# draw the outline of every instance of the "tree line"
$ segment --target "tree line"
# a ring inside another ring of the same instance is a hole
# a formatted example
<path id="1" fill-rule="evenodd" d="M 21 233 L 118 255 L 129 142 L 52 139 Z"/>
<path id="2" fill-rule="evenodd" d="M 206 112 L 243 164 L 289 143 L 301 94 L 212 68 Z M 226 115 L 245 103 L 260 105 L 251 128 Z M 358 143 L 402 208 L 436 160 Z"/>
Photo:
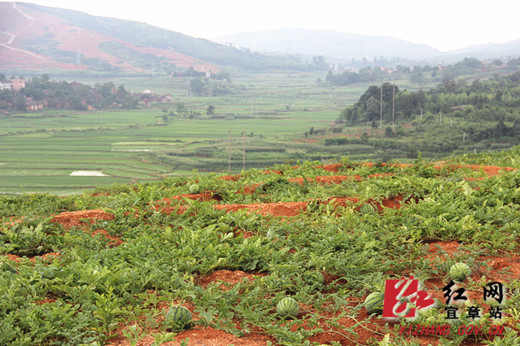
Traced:
<path id="1" fill-rule="evenodd" d="M 389 74 L 394 75 L 398 75 L 402 78 L 408 78 L 411 83 L 417 84 L 421 85 L 430 80 L 436 82 L 446 79 L 451 79 L 467 75 L 473 75 L 477 73 L 489 71 L 497 71 L 514 72 L 520 67 L 520 58 L 512 59 L 505 63 L 498 59 L 488 62 L 484 62 L 474 58 L 465 58 L 454 64 L 445 66 L 437 65 L 433 66 L 425 65 L 422 66 L 418 65 L 413 66 L 401 64 L 393 65 L 389 64 L 371 65 L 366 65 L 356 70 L 346 70 L 340 73 L 328 72 L 325 78 L 326 81 L 334 85 L 347 85 L 364 82 L 376 82 Z M 386 60 L 380 60 L 382 63 Z"/>
<path id="2" fill-rule="evenodd" d="M 110 108 L 136 108 L 139 100 L 137 96 L 126 90 L 123 85 L 116 86 L 111 82 L 96 84 L 92 87 L 81 83 L 61 81 L 59 82 L 50 80 L 48 75 L 44 74 L 39 77 L 32 77 L 30 81 L 26 81 L 26 86 L 20 90 L 0 90 L 0 110 L 10 112 L 10 111 L 25 112 L 31 104 L 44 104 L 45 108 L 58 109 L 87 110 L 92 107 L 105 109 Z M 0 73 L 0 80 L 6 80 L 5 76 Z"/>
<path id="3" fill-rule="evenodd" d="M 367 130 L 359 137 L 347 137 L 329 138 L 323 141 L 323 145 L 336 145 L 367 144 L 396 157 L 416 157 L 419 150 L 432 158 L 436 155 L 457 152 L 463 153 L 472 150 L 492 150 L 508 148 L 520 143 L 520 71 L 505 75 L 495 75 L 485 80 L 470 80 L 446 78 L 433 89 L 415 91 L 401 90 L 397 85 L 389 83 L 369 86 L 356 103 L 345 108 L 340 113 L 340 123 L 346 126 L 363 126 Z"/>

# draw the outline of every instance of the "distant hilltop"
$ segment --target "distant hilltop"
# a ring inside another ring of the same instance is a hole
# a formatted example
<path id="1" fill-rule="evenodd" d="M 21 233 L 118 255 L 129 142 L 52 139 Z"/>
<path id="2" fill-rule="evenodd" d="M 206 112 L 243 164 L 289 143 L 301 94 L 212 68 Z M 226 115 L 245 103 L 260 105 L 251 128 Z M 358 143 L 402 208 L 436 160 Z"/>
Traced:
<path id="1" fill-rule="evenodd" d="M 219 73 L 224 66 L 254 69 L 276 66 L 297 67 L 298 64 L 275 57 L 254 54 L 238 49 L 138 22 L 89 15 L 81 12 L 17 2 L 0 2 L 0 71 L 39 71 L 46 70 L 93 71 L 115 73 L 140 73 L 184 71 L 191 67 L 197 72 Z"/>
<path id="2" fill-rule="evenodd" d="M 340 59 L 348 61 L 353 59 L 357 60 L 381 58 L 381 57 L 390 58 L 398 57 L 402 59 L 440 63 L 449 63 L 458 61 L 466 57 L 481 59 L 487 59 L 520 56 L 520 40 L 499 44 L 480 45 L 447 52 L 442 52 L 424 44 L 418 44 L 395 38 L 363 35 L 326 30 L 300 29 L 280 29 L 254 32 L 245 32 L 214 38 L 214 42 L 221 42 L 234 47 L 246 48 L 260 53 L 301 54 L 312 56 L 319 55 L 331 58 Z"/>
<path id="3" fill-rule="evenodd" d="M 143 23 L 119 19 L 94 16 L 76 11 L 17 2 L 0 2 L 0 72 L 16 74 L 64 71 L 79 73 L 95 72 L 99 74 L 140 74 L 181 72 L 193 68 L 194 72 L 217 73 L 228 67 L 251 70 L 284 69 L 302 71 L 317 68 L 313 57 L 325 57 L 327 63 L 332 63 L 337 59 L 348 63 L 354 60 L 391 59 L 396 63 L 452 63 L 467 57 L 481 59 L 504 58 L 520 56 L 520 41 L 471 47 L 461 50 L 444 53 L 426 45 L 413 43 L 390 37 L 379 37 L 336 32 L 327 30 L 291 29 L 264 31 L 253 33 L 240 33 L 218 38 L 213 41 L 193 37 Z"/>

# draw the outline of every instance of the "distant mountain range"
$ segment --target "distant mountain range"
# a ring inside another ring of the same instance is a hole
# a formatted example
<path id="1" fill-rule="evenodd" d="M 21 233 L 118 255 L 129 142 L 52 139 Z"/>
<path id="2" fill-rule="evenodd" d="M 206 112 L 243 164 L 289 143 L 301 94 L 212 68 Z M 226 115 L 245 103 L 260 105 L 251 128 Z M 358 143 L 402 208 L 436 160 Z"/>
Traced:
<path id="1" fill-rule="evenodd" d="M 327 30 L 293 29 L 280 29 L 255 32 L 236 33 L 231 35 L 214 38 L 213 41 L 250 49 L 261 53 L 278 54 L 304 54 L 310 56 L 323 56 L 348 61 L 353 59 L 358 60 L 366 59 L 370 60 L 381 57 L 390 58 L 397 57 L 408 60 L 435 62 L 455 62 L 467 57 L 482 59 L 502 58 L 520 56 L 520 40 L 499 44 L 492 44 L 468 47 L 463 49 L 446 52 L 442 52 L 424 44 L 417 44 L 390 37 L 381 37 L 338 32 Z"/>
<path id="2" fill-rule="evenodd" d="M 416 44 L 390 37 L 377 37 L 322 30 L 293 29 L 243 33 L 218 38 L 213 41 L 192 37 L 176 32 L 137 22 L 89 15 L 81 12 L 17 2 L 0 2 L 0 73 L 43 73 L 59 71 L 73 71 L 106 74 L 139 74 L 157 72 L 183 71 L 192 67 L 196 71 L 218 73 L 222 68 L 231 67 L 253 70 L 281 68 L 296 70 L 309 69 L 309 57 L 318 56 L 345 61 L 379 58 L 398 58 L 420 62 L 455 62 L 467 56 L 482 59 L 520 55 L 520 41 L 507 43 L 472 47 L 447 53 L 442 53 L 426 45 Z"/>
<path id="3" fill-rule="evenodd" d="M 246 33 L 239 33 L 227 36 L 215 38 L 214 41 L 233 43 L 239 47 L 246 47 L 262 53 L 281 54 L 302 54 L 314 56 L 318 55 L 342 59 L 354 59 L 359 60 L 366 58 L 371 60 L 375 57 L 399 57 L 414 60 L 423 60 L 438 56 L 442 53 L 426 45 L 416 44 L 390 37 L 381 37 L 344 33 L 326 30 L 296 29 L 281 29 Z"/>

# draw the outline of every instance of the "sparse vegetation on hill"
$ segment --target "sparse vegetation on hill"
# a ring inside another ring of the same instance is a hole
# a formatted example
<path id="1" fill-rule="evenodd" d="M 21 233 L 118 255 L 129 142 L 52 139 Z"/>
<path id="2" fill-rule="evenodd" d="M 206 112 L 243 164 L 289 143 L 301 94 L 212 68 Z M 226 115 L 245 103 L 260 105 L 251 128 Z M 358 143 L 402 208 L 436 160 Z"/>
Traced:
<path id="1" fill-rule="evenodd" d="M 224 67 L 231 67 L 249 70 L 281 69 L 298 70 L 306 70 L 313 68 L 296 57 L 286 56 L 271 56 L 234 48 L 142 23 L 110 18 L 92 16 L 81 12 L 26 3 L 17 3 L 17 11 L 13 10 L 11 3 L 0 3 L 0 15 L 11 18 L 9 22 L 0 23 L 0 29 L 17 37 L 17 49 L 6 49 L 0 60 L 0 69 L 21 73 L 36 69 L 50 71 L 58 69 L 62 72 L 74 72 L 79 75 L 85 70 L 100 73 L 109 73 L 113 75 L 163 73 L 174 71 L 184 71 L 193 65 L 198 71 L 218 73 Z M 32 23 L 28 26 L 23 10 L 31 13 Z"/>

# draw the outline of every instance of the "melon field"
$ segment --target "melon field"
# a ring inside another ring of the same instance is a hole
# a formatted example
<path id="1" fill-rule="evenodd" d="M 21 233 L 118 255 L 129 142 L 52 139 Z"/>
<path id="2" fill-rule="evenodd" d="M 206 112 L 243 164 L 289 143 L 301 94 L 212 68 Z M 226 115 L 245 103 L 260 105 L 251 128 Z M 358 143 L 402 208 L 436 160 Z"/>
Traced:
<path id="1" fill-rule="evenodd" d="M 104 187 L 78 195 L 27 194 L 0 197 L 0 344 L 20 345 L 39 344 L 146 345 L 520 345 L 520 258 L 518 254 L 520 229 L 520 146 L 503 153 L 453 157 L 438 163 L 420 159 L 411 164 L 349 161 L 348 157 L 326 165 L 314 160 L 245 171 L 233 175 L 197 174 L 152 182 Z M 417 313 L 414 320 L 403 313 L 392 320 L 366 310 L 365 298 L 375 292 L 385 293 L 385 308 L 390 299 L 385 282 L 405 278 L 421 283 L 415 294 L 392 297 Z M 466 263 L 471 269 L 470 276 L 451 286 L 450 269 L 455 263 Z M 492 283 L 503 285 L 503 300 L 485 289 Z M 436 305 L 426 310 L 423 303 L 432 299 Z M 171 322 L 182 318 L 182 328 Z M 171 310 L 179 305 L 189 310 Z"/>

